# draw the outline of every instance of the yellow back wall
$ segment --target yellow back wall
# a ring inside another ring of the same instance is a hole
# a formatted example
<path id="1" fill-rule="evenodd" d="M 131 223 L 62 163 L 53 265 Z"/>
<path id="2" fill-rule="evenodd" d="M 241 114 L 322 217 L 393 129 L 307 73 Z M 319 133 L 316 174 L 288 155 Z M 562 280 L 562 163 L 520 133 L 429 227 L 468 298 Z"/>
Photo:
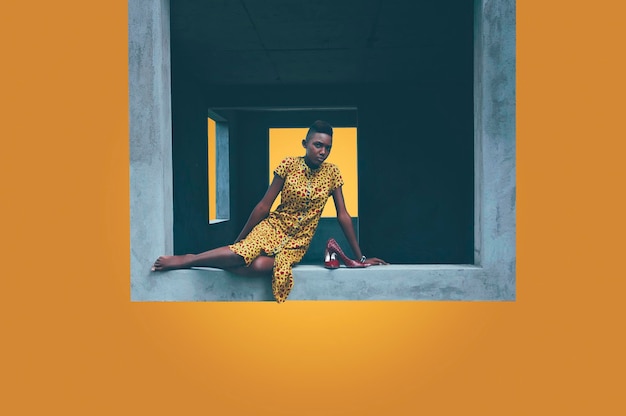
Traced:
<path id="1" fill-rule="evenodd" d="M 358 203 L 357 192 L 358 186 L 357 163 L 357 128 L 334 128 L 332 148 L 327 162 L 338 165 L 345 183 L 342 188 L 347 209 L 351 216 L 358 217 Z M 286 156 L 305 156 L 305 151 L 301 142 L 305 138 L 308 128 L 270 128 L 269 133 L 269 181 L 273 179 L 273 171 Z M 337 212 L 331 197 L 322 212 L 322 217 L 335 217 Z M 280 196 L 274 203 L 272 210 L 278 206 L 280 202 Z"/>
<path id="2" fill-rule="evenodd" d="M 216 190 L 217 186 L 216 167 L 216 124 L 214 120 L 208 117 L 208 181 L 209 205 L 208 207 L 209 221 L 217 219 L 216 213 L 217 209 Z"/>

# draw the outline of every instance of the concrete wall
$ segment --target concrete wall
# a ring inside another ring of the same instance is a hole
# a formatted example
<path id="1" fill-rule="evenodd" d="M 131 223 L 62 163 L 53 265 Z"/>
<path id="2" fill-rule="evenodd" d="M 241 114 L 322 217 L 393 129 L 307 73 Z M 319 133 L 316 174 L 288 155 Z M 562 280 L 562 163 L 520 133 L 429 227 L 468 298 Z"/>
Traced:
<path id="1" fill-rule="evenodd" d="M 360 200 L 361 241 L 364 251 L 397 262 L 475 263 L 475 266 L 395 266 L 385 269 L 372 267 L 366 271 L 342 270 L 332 275 L 320 268 L 296 268 L 296 287 L 290 299 L 515 299 L 515 2 L 510 0 L 476 1 L 474 60 L 474 80 L 447 86 L 426 79 L 411 86 L 396 86 L 368 101 L 355 88 L 315 88 L 315 95 L 307 88 L 273 89 L 264 93 L 252 90 L 205 91 L 181 107 L 187 117 L 199 118 L 202 106 L 273 105 L 355 105 L 359 107 L 359 162 L 360 184 L 394 196 L 399 204 L 389 204 L 389 197 Z M 169 42 L 163 18 L 167 13 L 167 5 L 158 2 L 129 3 L 129 58 L 131 105 L 131 270 L 132 300 L 209 300 L 268 299 L 266 286 L 259 287 L 259 280 L 236 278 L 218 270 L 196 270 L 151 274 L 147 271 L 156 255 L 171 252 L 172 230 L 169 226 L 168 183 L 171 171 L 167 157 L 169 139 L 166 86 L 167 54 L 159 53 Z M 267 159 L 267 145 L 261 140 L 249 140 L 267 134 L 263 126 L 267 121 L 262 114 L 236 112 L 231 146 L 239 150 L 244 143 L 247 150 L 233 152 L 231 186 L 247 191 L 235 195 L 233 224 L 241 225 L 266 188 L 267 182 L 263 174 L 263 185 L 250 185 L 250 177 L 239 172 Z M 149 83 L 137 73 L 147 64 L 144 57 L 149 55 L 164 72 L 155 71 L 155 82 Z M 155 162 L 145 169 L 137 155 L 156 148 Z M 380 161 L 391 158 L 390 174 L 381 174 Z M 388 235 L 394 235 L 399 244 L 390 248 Z M 403 225 L 389 229 L 390 217 Z M 222 238 L 238 229 L 214 233 Z M 206 143 L 206 134 L 198 130 L 198 136 Z M 382 275 L 391 285 L 379 285 Z M 415 104 L 415 94 L 420 94 L 420 104 Z M 465 109 L 473 105 L 473 117 Z M 175 135 L 178 114 L 174 110 Z M 154 33 L 143 37 L 147 27 Z M 415 120 L 420 120 L 420 127 L 415 131 Z M 390 181 L 400 175 L 405 181 Z M 377 144 L 382 136 L 385 142 L 382 147 Z M 431 181 L 433 170 L 438 180 Z M 383 122 L 393 118 L 393 125 Z"/>
<path id="2" fill-rule="evenodd" d="M 129 37 L 129 55 L 130 181 L 131 265 L 131 298 L 140 298 L 151 292 L 152 282 L 146 277 L 150 260 L 173 250 L 173 216 L 172 203 L 173 199 L 172 176 L 170 64 L 169 4 L 168 0 L 133 0 L 128 3 Z"/>
<path id="3" fill-rule="evenodd" d="M 475 250 L 475 263 L 491 270 L 499 285 L 509 293 L 515 293 L 516 242 L 516 179 L 515 168 L 516 156 L 515 65 L 515 26 L 516 18 L 515 0 L 482 0 L 476 3 L 474 91 L 475 123 L 475 167 L 477 178 L 475 190 L 477 197 L 475 220 L 476 225 Z"/>

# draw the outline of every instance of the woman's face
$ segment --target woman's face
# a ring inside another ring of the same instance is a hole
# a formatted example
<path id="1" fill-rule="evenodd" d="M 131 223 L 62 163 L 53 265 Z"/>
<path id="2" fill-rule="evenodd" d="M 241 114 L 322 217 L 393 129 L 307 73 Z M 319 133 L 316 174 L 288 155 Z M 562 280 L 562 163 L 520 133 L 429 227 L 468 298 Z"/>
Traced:
<path id="1" fill-rule="evenodd" d="M 319 167 L 329 155 L 332 147 L 332 137 L 324 133 L 316 133 L 307 141 L 303 139 L 303 146 L 306 150 L 305 158 L 307 163 L 310 167 Z"/>

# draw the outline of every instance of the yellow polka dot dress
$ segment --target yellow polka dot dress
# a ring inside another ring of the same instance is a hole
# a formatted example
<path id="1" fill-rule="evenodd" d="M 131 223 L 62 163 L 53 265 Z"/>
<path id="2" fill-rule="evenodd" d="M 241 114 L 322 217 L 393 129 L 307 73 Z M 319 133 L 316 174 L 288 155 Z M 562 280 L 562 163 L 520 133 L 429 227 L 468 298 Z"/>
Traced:
<path id="1" fill-rule="evenodd" d="M 243 240 L 229 246 L 232 251 L 242 256 L 248 266 L 257 257 L 262 254 L 274 256 L 274 264 L 272 284 L 273 293 L 277 302 L 281 303 L 285 301 L 293 286 L 292 266 L 300 261 L 306 252 L 313 237 L 326 202 L 335 189 L 344 184 L 339 169 L 333 164 L 323 163 L 316 169 L 309 168 L 303 157 L 288 157 L 283 160 L 273 172 L 285 180 L 281 194 L 281 202 L 277 209 L 253 228 Z"/>

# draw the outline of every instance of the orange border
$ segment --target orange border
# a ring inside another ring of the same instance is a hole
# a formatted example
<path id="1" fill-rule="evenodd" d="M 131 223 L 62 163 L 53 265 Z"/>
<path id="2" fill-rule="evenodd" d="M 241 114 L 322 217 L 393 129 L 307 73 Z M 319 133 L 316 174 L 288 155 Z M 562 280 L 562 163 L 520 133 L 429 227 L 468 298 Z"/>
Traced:
<path id="1" fill-rule="evenodd" d="M 281 415 L 476 414 L 623 414 L 624 334 L 624 279 L 620 263 L 624 232 L 623 173 L 624 59 L 624 7 L 621 2 L 523 1 L 518 4 L 518 300 L 514 302 L 288 302 L 282 305 L 270 303 L 129 303 L 128 132 L 126 1 L 89 3 L 65 0 L 54 2 L 11 2 L 3 6 L 0 27 L 3 43 L 1 72 L 2 90 L 0 173 L 2 180 L 2 357 L 0 414 L 277 414 Z"/>

